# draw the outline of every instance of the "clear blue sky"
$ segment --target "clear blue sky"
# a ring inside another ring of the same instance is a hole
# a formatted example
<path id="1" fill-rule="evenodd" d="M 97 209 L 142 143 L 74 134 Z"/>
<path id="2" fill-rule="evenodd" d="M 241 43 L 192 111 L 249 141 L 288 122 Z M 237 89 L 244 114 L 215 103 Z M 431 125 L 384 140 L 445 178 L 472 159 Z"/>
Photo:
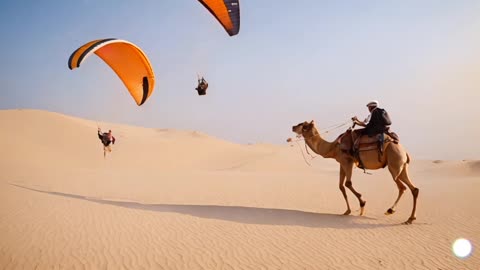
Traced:
<path id="1" fill-rule="evenodd" d="M 480 158 L 479 100 L 480 96 L 480 1 L 413 1 L 302 1 L 240 0 L 241 25 L 239 35 L 230 37 L 201 4 L 194 0 L 146 1 L 109 0 L 59 1 L 16 1 L 0 1 L 0 84 L 0 109 L 25 108 L 43 109 L 91 119 L 150 127 L 198 130 L 217 137 L 240 143 L 256 142 L 283 143 L 291 134 L 291 126 L 301 121 L 315 119 L 319 128 L 346 121 L 353 115 L 367 117 L 366 101 L 377 98 L 383 107 L 388 110 L 394 123 L 392 129 L 400 135 L 403 143 L 415 157 L 447 159 Z M 111 37 L 124 39 L 136 44 L 144 50 L 153 65 L 156 77 L 155 93 L 139 108 L 116 75 L 103 61 L 94 55 L 85 60 L 80 68 L 72 71 L 67 68 L 68 57 L 78 47 L 91 40 Z M 199 97 L 195 92 L 196 72 L 203 72 L 210 83 L 208 95 Z"/>

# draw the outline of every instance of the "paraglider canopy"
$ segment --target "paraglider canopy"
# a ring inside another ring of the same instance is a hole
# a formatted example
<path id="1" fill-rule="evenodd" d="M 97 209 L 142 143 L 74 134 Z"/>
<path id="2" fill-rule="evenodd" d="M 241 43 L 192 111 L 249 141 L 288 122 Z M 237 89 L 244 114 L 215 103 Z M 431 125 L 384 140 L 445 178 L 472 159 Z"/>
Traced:
<path id="1" fill-rule="evenodd" d="M 73 52 L 70 57 L 68 63 L 68 67 L 72 70 L 79 67 L 82 62 L 93 53 L 100 57 L 104 62 L 110 66 L 122 81 L 139 107 L 149 98 L 153 91 L 155 82 L 155 78 L 153 69 L 145 53 L 136 45 L 127 41 L 113 38 L 108 39 L 100 39 L 91 41 L 83 45 Z"/>
<path id="2" fill-rule="evenodd" d="M 240 15 L 239 0 L 198 0 L 218 21 L 224 28 L 227 33 L 231 36 L 237 35 L 239 31 L 240 27 Z"/>

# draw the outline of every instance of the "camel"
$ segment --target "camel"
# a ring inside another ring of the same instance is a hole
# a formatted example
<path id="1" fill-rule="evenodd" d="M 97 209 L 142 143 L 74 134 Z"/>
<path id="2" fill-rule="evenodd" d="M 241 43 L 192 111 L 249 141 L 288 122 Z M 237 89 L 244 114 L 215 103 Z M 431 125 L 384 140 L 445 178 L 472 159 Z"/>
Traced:
<path id="1" fill-rule="evenodd" d="M 359 154 L 365 169 L 375 170 L 387 167 L 393 178 L 399 190 L 398 196 L 393 205 L 385 213 L 386 216 L 394 213 L 396 206 L 406 189 L 405 184 L 411 190 L 413 197 L 413 208 L 409 219 L 403 224 L 411 224 L 416 218 L 416 214 L 417 198 L 420 190 L 413 184 L 408 175 L 408 165 L 410 161 L 410 157 L 401 144 L 392 142 L 385 140 L 383 155 L 379 156 L 377 149 L 365 151 L 361 151 Z M 298 135 L 303 137 L 307 145 L 316 153 L 324 158 L 334 158 L 340 165 L 339 186 L 347 205 L 347 209 L 343 215 L 350 215 L 351 209 L 347 197 L 345 186 L 349 188 L 359 201 L 360 207 L 360 216 L 364 215 L 366 201 L 362 199 L 362 195 L 353 188 L 352 181 L 352 172 L 355 165 L 358 166 L 358 161 L 348 152 L 341 149 L 338 140 L 331 142 L 324 140 L 316 128 L 313 119 L 310 123 L 306 121 L 298 124 L 292 127 L 292 131 Z"/>

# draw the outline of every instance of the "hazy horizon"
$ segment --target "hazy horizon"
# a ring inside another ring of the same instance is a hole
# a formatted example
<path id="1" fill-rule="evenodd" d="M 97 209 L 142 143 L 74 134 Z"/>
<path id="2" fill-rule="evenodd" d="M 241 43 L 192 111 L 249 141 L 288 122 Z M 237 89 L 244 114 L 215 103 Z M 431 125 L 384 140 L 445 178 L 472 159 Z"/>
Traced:
<path id="1" fill-rule="evenodd" d="M 314 119 L 320 128 L 348 121 L 354 114 L 363 119 L 369 114 L 364 104 L 376 98 L 392 117 L 392 127 L 414 159 L 480 159 L 480 145 L 475 140 L 480 137 L 480 127 L 476 126 L 480 113 L 479 99 L 480 45 L 480 1 L 404 1 L 400 3 L 342 1 L 297 1 L 295 5 L 270 1 L 240 1 L 241 26 L 238 36 L 231 37 L 197 0 L 164 2 L 147 1 L 137 4 L 127 1 L 66 1 L 55 3 L 44 3 L 32 1 L 3 1 L 0 5 L 0 33 L 4 38 L 0 52 L 2 61 L 0 76 L 0 109 L 41 109 L 94 120 L 148 127 L 195 130 L 238 143 L 265 143 L 284 144 L 287 137 L 292 137 L 291 126 L 300 122 Z M 148 56 L 153 66 L 156 78 L 155 90 L 145 104 L 138 107 L 114 72 L 96 55 L 91 56 L 77 69 L 72 71 L 67 68 L 68 57 L 78 47 L 91 40 L 110 37 L 124 39 L 137 44 Z M 204 73 L 211 86 L 206 96 L 198 96 L 195 90 L 197 72 Z M 326 139 L 334 139 L 342 129 L 333 132 Z"/>

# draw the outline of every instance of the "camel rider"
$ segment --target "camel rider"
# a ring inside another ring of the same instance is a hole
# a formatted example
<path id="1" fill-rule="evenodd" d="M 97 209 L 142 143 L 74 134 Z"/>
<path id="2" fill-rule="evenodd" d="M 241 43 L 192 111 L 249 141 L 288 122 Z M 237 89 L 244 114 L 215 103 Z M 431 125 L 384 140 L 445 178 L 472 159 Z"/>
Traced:
<path id="1" fill-rule="evenodd" d="M 359 119 L 355 116 L 351 119 L 356 124 L 366 128 L 360 129 L 357 131 L 361 135 L 367 135 L 371 137 L 377 134 L 385 132 L 388 130 L 388 126 L 392 124 L 389 116 L 387 112 L 383 109 L 378 107 L 379 103 L 375 100 L 372 100 L 366 105 L 370 113 L 370 115 L 363 121 L 357 120 Z"/>
<path id="2" fill-rule="evenodd" d="M 207 87 L 208 89 L 208 84 L 204 78 L 203 77 L 200 79 L 198 79 L 198 84 L 197 88 L 194 88 L 198 91 L 199 95 L 205 95 L 206 93 Z"/>
<path id="3" fill-rule="evenodd" d="M 109 129 L 108 133 L 102 133 L 100 128 L 98 128 L 98 136 L 100 140 L 101 140 L 104 147 L 104 158 L 105 156 L 107 151 L 110 152 L 112 151 L 110 143 L 114 144 L 115 142 L 115 138 L 112 134 L 112 131 L 110 130 Z"/>
<path id="4" fill-rule="evenodd" d="M 356 116 L 352 117 L 352 121 L 356 124 L 365 128 L 353 131 L 357 135 L 355 140 L 354 140 L 352 152 L 354 156 L 359 162 L 359 168 L 364 169 L 365 171 L 365 167 L 360 157 L 359 152 L 360 140 L 363 135 L 368 135 L 366 136 L 372 137 L 378 134 L 382 134 L 389 131 L 389 125 L 391 125 L 391 121 L 389 117 L 387 112 L 383 109 L 378 107 L 379 103 L 375 100 L 372 100 L 366 105 L 370 113 L 368 117 L 364 121 L 360 121 Z M 380 136 L 379 140 L 377 143 L 380 154 L 383 154 L 383 150 L 384 136 Z"/>

